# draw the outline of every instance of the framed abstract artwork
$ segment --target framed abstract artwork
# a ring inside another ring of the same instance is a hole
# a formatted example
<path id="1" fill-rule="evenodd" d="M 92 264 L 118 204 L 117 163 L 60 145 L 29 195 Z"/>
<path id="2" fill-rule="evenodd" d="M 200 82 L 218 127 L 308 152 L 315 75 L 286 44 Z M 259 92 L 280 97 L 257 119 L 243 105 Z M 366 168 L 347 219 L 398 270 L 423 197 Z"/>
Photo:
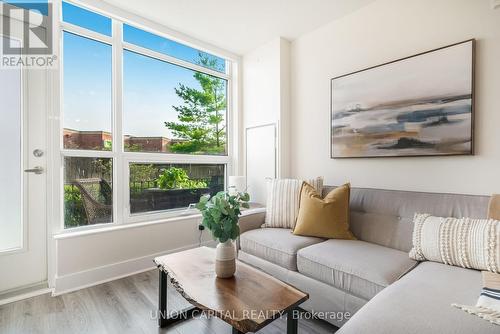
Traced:
<path id="1" fill-rule="evenodd" d="M 473 155 L 474 93 L 474 62 L 475 40 L 466 41 L 380 65 L 331 79 L 331 158 L 426 156 L 464 155 Z"/>

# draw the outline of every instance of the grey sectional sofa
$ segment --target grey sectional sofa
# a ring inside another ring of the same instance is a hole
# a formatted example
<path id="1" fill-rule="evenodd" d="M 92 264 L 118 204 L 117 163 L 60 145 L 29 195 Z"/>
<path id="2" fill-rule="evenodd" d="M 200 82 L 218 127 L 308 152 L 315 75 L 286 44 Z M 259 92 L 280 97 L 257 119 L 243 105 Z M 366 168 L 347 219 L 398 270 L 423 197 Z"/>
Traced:
<path id="1" fill-rule="evenodd" d="M 428 213 L 438 216 L 482 218 L 486 216 L 489 197 L 464 195 L 412 192 L 354 188 L 351 192 L 351 230 L 359 240 L 326 240 L 318 238 L 296 236 L 286 229 L 261 228 L 265 215 L 264 210 L 243 216 L 240 220 L 239 259 L 309 293 L 311 298 L 301 306 L 308 311 L 321 312 L 324 319 L 341 328 L 337 333 L 347 334 L 384 333 L 499 333 L 500 329 L 495 325 L 452 307 L 452 303 L 475 305 L 481 289 L 481 272 L 430 262 L 419 263 L 409 258 L 408 253 L 412 245 L 413 217 L 415 212 Z M 349 319 L 344 318 L 346 312 L 351 313 Z M 325 192 L 331 191 L 332 187 L 325 187 Z"/>

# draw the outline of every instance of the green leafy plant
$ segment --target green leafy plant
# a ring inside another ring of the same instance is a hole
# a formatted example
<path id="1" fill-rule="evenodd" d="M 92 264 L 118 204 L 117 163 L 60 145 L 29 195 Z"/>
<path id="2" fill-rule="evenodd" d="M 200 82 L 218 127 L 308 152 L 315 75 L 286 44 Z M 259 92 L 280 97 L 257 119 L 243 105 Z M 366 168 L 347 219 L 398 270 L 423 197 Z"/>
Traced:
<path id="1" fill-rule="evenodd" d="M 87 219 L 83 202 L 80 191 L 75 187 L 71 185 L 64 185 L 64 210 L 65 220 L 64 218 L 65 227 L 74 227 L 88 224 L 87 223 Z"/>
<path id="2" fill-rule="evenodd" d="M 181 168 L 173 167 L 164 170 L 157 180 L 158 187 L 162 189 L 188 189 L 207 188 L 207 183 L 203 180 L 194 180 L 190 179 L 185 170 Z"/>
<path id="3" fill-rule="evenodd" d="M 238 224 L 238 220 L 241 213 L 240 208 L 249 208 L 249 203 L 250 197 L 248 193 L 238 193 L 235 195 L 231 195 L 227 192 L 222 191 L 211 197 L 207 195 L 201 197 L 199 202 L 195 207 L 202 212 L 202 224 L 209 230 L 210 230 L 214 238 L 220 242 L 223 243 L 229 240 L 234 240 L 238 237 L 240 232 Z"/>

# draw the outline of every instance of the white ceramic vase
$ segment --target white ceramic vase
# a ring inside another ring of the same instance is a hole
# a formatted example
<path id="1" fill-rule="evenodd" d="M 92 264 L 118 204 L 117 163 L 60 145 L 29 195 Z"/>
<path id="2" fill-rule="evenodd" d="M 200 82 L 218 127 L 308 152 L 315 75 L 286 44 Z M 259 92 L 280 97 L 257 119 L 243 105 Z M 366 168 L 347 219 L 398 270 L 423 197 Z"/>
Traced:
<path id="1" fill-rule="evenodd" d="M 216 248 L 216 255 L 215 268 L 216 276 L 220 278 L 228 278 L 233 277 L 236 270 L 236 252 L 234 244 L 231 240 L 229 240 L 223 243 L 219 243 Z"/>

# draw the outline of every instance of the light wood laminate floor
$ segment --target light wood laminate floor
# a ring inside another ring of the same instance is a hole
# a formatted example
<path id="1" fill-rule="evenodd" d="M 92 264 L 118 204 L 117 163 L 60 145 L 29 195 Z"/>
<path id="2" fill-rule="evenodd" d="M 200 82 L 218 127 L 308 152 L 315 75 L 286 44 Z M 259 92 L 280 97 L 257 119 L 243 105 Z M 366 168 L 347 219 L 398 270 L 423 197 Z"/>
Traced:
<path id="1" fill-rule="evenodd" d="M 159 329 L 155 319 L 158 295 L 158 273 L 155 269 L 147 272 L 55 297 L 47 294 L 0 306 L 0 333 L 4 334 L 11 333 L 45 333 L 49 334 L 106 333 L 112 334 L 119 333 L 138 333 L 198 334 L 196 333 L 217 334 L 231 333 L 231 327 L 219 319 L 191 319 L 177 324 L 167 329 Z M 319 320 L 308 320 L 300 319 L 299 324 L 299 333 L 323 334 L 335 332 L 336 327 Z M 286 333 L 286 319 L 278 319 L 257 333 L 270 334 Z M 168 309 L 179 309 L 188 305 L 180 295 L 170 286 Z"/>

